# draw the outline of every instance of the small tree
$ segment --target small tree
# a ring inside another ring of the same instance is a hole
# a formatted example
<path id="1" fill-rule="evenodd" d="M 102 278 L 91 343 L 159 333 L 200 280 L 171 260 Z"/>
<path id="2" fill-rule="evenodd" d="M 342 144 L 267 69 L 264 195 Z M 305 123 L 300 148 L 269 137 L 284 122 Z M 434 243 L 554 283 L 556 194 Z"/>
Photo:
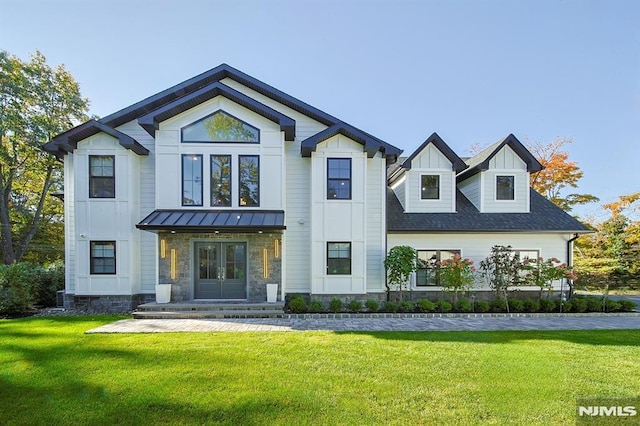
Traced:
<path id="1" fill-rule="evenodd" d="M 523 268 L 526 271 L 525 280 L 528 284 L 535 285 L 540 287 L 539 299 L 541 299 L 545 288 L 547 291 L 547 298 L 551 291 L 553 282 L 565 278 L 576 280 L 577 276 L 575 270 L 569 267 L 558 259 L 554 257 L 544 260 L 541 256 L 536 259 L 526 259 L 522 262 Z"/>
<path id="2" fill-rule="evenodd" d="M 438 263 L 439 269 L 440 279 L 443 287 L 449 292 L 453 292 L 453 303 L 456 304 L 458 292 L 468 290 L 474 282 L 474 273 L 476 269 L 473 265 L 473 261 L 466 259 L 462 259 L 460 255 L 456 253 L 453 259 L 446 259 Z"/>
<path id="3" fill-rule="evenodd" d="M 510 286 L 516 286 L 520 284 L 522 280 L 521 274 L 522 266 L 518 255 L 511 250 L 511 246 L 505 246 L 497 245 L 492 247 L 490 255 L 480 263 L 480 268 L 482 276 L 488 281 L 490 287 L 495 291 L 498 298 L 503 298 L 507 304 L 507 313 L 509 310 L 507 295 L 507 291 Z"/>
<path id="4" fill-rule="evenodd" d="M 387 299 L 389 299 L 389 294 L 391 290 L 390 284 L 398 288 L 400 301 L 402 298 L 402 293 L 403 289 L 407 284 L 411 275 L 416 269 L 416 252 L 411 246 L 396 246 L 391 248 L 384 262 L 384 265 L 387 272 L 388 280 L 386 285 L 387 291 Z"/>

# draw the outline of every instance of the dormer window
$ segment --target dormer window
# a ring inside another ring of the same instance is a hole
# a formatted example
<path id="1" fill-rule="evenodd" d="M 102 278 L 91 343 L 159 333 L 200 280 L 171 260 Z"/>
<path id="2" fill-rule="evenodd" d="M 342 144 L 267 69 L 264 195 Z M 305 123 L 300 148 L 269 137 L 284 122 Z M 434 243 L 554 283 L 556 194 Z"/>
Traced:
<path id="1" fill-rule="evenodd" d="M 511 175 L 509 176 L 501 175 L 496 176 L 496 200 L 515 200 L 515 177 Z"/>
<path id="2" fill-rule="evenodd" d="M 440 200 L 440 175 L 421 175 L 421 200 Z"/>
<path id="3" fill-rule="evenodd" d="M 231 115 L 221 110 L 219 110 L 208 116 L 186 126 L 182 130 L 182 143 L 260 143 L 260 132 L 258 128 L 254 127 Z"/>

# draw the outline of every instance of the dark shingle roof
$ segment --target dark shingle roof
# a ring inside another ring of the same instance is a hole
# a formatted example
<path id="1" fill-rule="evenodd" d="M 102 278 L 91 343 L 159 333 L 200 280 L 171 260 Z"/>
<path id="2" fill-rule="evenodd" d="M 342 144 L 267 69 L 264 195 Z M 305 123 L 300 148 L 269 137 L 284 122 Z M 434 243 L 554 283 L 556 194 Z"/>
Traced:
<path id="1" fill-rule="evenodd" d="M 402 206 L 392 190 L 388 187 L 387 194 L 387 228 L 389 233 L 415 232 L 527 232 L 559 232 L 582 233 L 590 232 L 590 229 L 536 192 L 531 189 L 530 202 L 531 213 L 480 213 L 474 205 L 458 190 L 457 195 L 457 213 L 405 213 Z"/>

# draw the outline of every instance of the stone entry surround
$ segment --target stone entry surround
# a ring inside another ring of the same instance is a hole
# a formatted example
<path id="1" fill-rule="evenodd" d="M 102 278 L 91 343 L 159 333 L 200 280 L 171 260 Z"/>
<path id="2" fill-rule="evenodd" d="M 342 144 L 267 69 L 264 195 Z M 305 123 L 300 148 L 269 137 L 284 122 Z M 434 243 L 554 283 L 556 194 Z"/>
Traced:
<path id="1" fill-rule="evenodd" d="M 164 284 L 168 283 L 172 284 L 171 295 L 171 302 L 185 302 L 193 300 L 194 284 L 194 242 L 238 242 L 247 244 L 247 276 L 248 280 L 247 295 L 247 301 L 252 303 L 265 302 L 267 297 L 266 284 L 278 284 L 278 300 L 280 300 L 282 278 L 281 271 L 282 260 L 281 233 L 273 232 L 257 233 L 163 233 L 158 235 L 159 277 L 159 283 Z M 177 258 L 176 277 L 172 280 L 170 266 L 172 249 L 176 250 Z M 267 252 L 268 279 L 263 277 L 263 260 L 264 248 Z M 164 238 L 166 253 L 165 259 L 161 257 L 161 242 Z M 276 239 L 278 246 L 279 257 L 276 257 Z"/>

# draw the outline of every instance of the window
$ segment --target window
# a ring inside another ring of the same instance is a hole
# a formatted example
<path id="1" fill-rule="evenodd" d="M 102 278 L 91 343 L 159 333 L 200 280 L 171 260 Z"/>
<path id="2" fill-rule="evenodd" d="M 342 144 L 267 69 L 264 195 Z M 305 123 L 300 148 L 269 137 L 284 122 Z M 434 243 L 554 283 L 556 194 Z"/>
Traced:
<path id="1" fill-rule="evenodd" d="M 537 250 L 512 250 L 513 253 L 518 256 L 521 261 L 526 259 L 530 259 L 537 260 L 539 256 L 539 251 Z"/>
<path id="2" fill-rule="evenodd" d="M 456 254 L 460 254 L 460 250 L 418 250 L 417 253 L 416 286 L 440 286 L 440 279 L 438 269 L 438 262 L 447 259 L 453 259 Z"/>
<path id="3" fill-rule="evenodd" d="M 115 241 L 90 241 L 90 274 L 116 274 L 116 262 Z"/>
<path id="4" fill-rule="evenodd" d="M 351 243 L 347 242 L 327 242 L 327 275 L 351 275 Z"/>
<path id="5" fill-rule="evenodd" d="M 182 128 L 182 142 L 213 142 L 226 143 L 230 142 L 237 143 L 259 143 L 259 139 L 260 133 L 258 129 L 221 110 Z"/>
<path id="6" fill-rule="evenodd" d="M 327 199 L 351 199 L 351 159 L 337 158 L 329 158 L 327 161 Z"/>
<path id="7" fill-rule="evenodd" d="M 107 156 L 90 155 L 89 158 L 89 198 L 115 198 L 115 166 L 114 168 L 115 157 L 111 155 Z"/>
<path id="8" fill-rule="evenodd" d="M 440 175 L 421 175 L 421 199 L 426 200 L 436 200 L 440 199 L 439 189 L 440 187 Z"/>
<path id="9" fill-rule="evenodd" d="M 514 189 L 515 185 L 514 184 L 515 176 L 502 176 L 498 175 L 496 178 L 496 200 L 515 200 Z"/>
<path id="10" fill-rule="evenodd" d="M 259 156 L 240 156 L 239 157 L 239 206 L 259 206 L 260 202 L 260 181 Z"/>
<path id="11" fill-rule="evenodd" d="M 202 206 L 202 171 L 203 173 L 202 164 L 202 155 L 197 155 L 190 154 L 186 155 L 182 155 L 182 206 Z"/>
<path id="12" fill-rule="evenodd" d="M 231 155 L 211 155 L 211 206 L 231 206 Z"/>

